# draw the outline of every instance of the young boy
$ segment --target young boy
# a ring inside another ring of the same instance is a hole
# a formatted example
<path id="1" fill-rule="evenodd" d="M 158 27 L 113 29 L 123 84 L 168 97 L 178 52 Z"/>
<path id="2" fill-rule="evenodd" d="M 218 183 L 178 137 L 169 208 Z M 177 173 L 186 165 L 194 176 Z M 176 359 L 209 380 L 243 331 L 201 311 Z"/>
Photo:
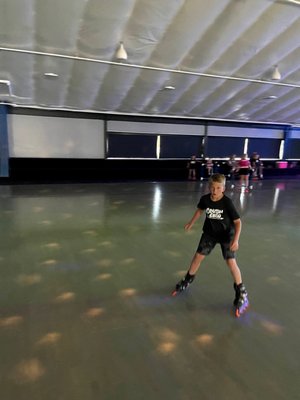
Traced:
<path id="1" fill-rule="evenodd" d="M 185 230 L 190 230 L 199 217 L 205 212 L 206 218 L 203 227 L 203 232 L 196 252 L 193 258 L 186 276 L 177 284 L 173 296 L 184 290 L 193 282 L 195 275 L 204 259 L 213 249 L 218 242 L 221 247 L 223 256 L 231 272 L 234 282 L 234 287 L 236 294 L 234 301 L 236 309 L 235 313 L 238 318 L 244 312 L 248 305 L 247 292 L 242 280 L 241 273 L 235 258 L 235 253 L 238 249 L 241 230 L 241 219 L 230 198 L 224 194 L 225 189 L 226 179 L 223 174 L 213 174 L 209 180 L 209 185 L 210 193 L 202 196 L 197 206 L 197 209 L 192 218 L 185 226 Z"/>

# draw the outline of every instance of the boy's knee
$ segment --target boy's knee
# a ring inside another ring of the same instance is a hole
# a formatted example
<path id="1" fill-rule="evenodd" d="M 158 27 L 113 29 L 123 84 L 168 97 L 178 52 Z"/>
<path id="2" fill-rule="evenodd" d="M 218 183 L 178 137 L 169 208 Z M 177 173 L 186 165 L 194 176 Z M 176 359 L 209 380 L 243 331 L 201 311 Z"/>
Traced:
<path id="1" fill-rule="evenodd" d="M 204 259 L 205 255 L 201 254 L 203 253 L 196 252 L 194 256 L 194 259 L 200 260 Z"/>
<path id="2" fill-rule="evenodd" d="M 232 257 L 233 258 L 228 258 L 225 260 L 227 265 L 229 266 L 227 267 L 231 267 L 229 268 L 237 266 L 236 259 Z"/>

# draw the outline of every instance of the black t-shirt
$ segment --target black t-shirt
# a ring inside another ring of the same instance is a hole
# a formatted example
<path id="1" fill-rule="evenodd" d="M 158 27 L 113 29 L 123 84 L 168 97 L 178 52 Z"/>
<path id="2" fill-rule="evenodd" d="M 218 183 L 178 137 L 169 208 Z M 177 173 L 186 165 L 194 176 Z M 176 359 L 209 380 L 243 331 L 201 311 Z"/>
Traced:
<path id="1" fill-rule="evenodd" d="M 233 203 L 230 198 L 225 195 L 218 201 L 211 201 L 211 194 L 206 194 L 201 197 L 197 207 L 198 208 L 205 211 L 206 215 L 205 221 L 203 227 L 203 231 L 219 241 L 229 241 L 234 233 L 234 225 L 233 221 L 240 218 L 240 217 Z"/>

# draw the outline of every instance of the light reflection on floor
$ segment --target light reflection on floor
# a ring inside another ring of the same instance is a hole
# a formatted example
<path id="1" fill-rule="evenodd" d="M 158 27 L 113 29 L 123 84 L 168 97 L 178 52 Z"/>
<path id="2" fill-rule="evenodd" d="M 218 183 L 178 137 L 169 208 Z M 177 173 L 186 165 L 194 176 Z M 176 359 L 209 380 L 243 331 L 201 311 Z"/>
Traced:
<path id="1" fill-rule="evenodd" d="M 16 384 L 23 384 L 34 383 L 40 379 L 46 373 L 46 369 L 45 368 L 40 361 L 36 358 L 30 358 L 32 359 L 24 360 L 20 361 L 16 367 L 15 366 L 14 375 L 13 373 Z"/>
<path id="2" fill-rule="evenodd" d="M 69 302 L 74 300 L 75 298 L 75 293 L 71 292 L 65 292 L 55 297 L 55 302 L 58 303 Z"/>
<path id="3" fill-rule="evenodd" d="M 300 355 L 298 350 L 299 326 L 299 272 L 297 252 L 300 237 L 299 224 L 300 181 L 289 180 L 280 182 L 270 181 L 255 183 L 252 193 L 241 193 L 237 187 L 228 192 L 242 215 L 243 227 L 238 258 L 250 296 L 250 310 L 239 319 L 234 319 L 232 310 L 233 290 L 229 274 L 218 249 L 206 259 L 196 280 L 186 293 L 174 298 L 170 296 L 175 284 L 185 273 L 201 233 L 201 222 L 188 233 L 182 229 L 193 213 L 201 194 L 207 190 L 207 183 L 185 182 L 66 185 L 42 185 L 0 186 L 0 348 L 0 398 L 12 400 L 81 400 L 184 399 L 241 399 L 296 399 L 299 393 L 298 376 Z"/>
<path id="4" fill-rule="evenodd" d="M 50 332 L 48 333 L 38 340 L 37 345 L 38 346 L 46 346 L 50 345 L 55 344 L 60 340 L 62 335 L 60 333 L 56 332 Z"/>

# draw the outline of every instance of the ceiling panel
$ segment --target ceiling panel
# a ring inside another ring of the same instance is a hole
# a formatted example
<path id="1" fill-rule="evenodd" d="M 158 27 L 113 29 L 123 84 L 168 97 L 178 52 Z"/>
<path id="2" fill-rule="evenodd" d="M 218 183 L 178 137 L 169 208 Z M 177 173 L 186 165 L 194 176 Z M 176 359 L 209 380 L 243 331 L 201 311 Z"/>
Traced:
<path id="1" fill-rule="evenodd" d="M 117 114 L 208 119 L 226 121 L 261 122 L 300 125 L 300 0 L 209 0 L 132 0 L 1 0 L 0 5 L 0 82 L 9 82 L 10 91 L 0 91 L 0 102 L 18 107 L 28 107 Z M 117 59 L 116 54 L 120 42 L 124 43 L 129 58 L 121 60 Z M 282 77 L 274 81 L 271 76 L 277 65 Z"/>

